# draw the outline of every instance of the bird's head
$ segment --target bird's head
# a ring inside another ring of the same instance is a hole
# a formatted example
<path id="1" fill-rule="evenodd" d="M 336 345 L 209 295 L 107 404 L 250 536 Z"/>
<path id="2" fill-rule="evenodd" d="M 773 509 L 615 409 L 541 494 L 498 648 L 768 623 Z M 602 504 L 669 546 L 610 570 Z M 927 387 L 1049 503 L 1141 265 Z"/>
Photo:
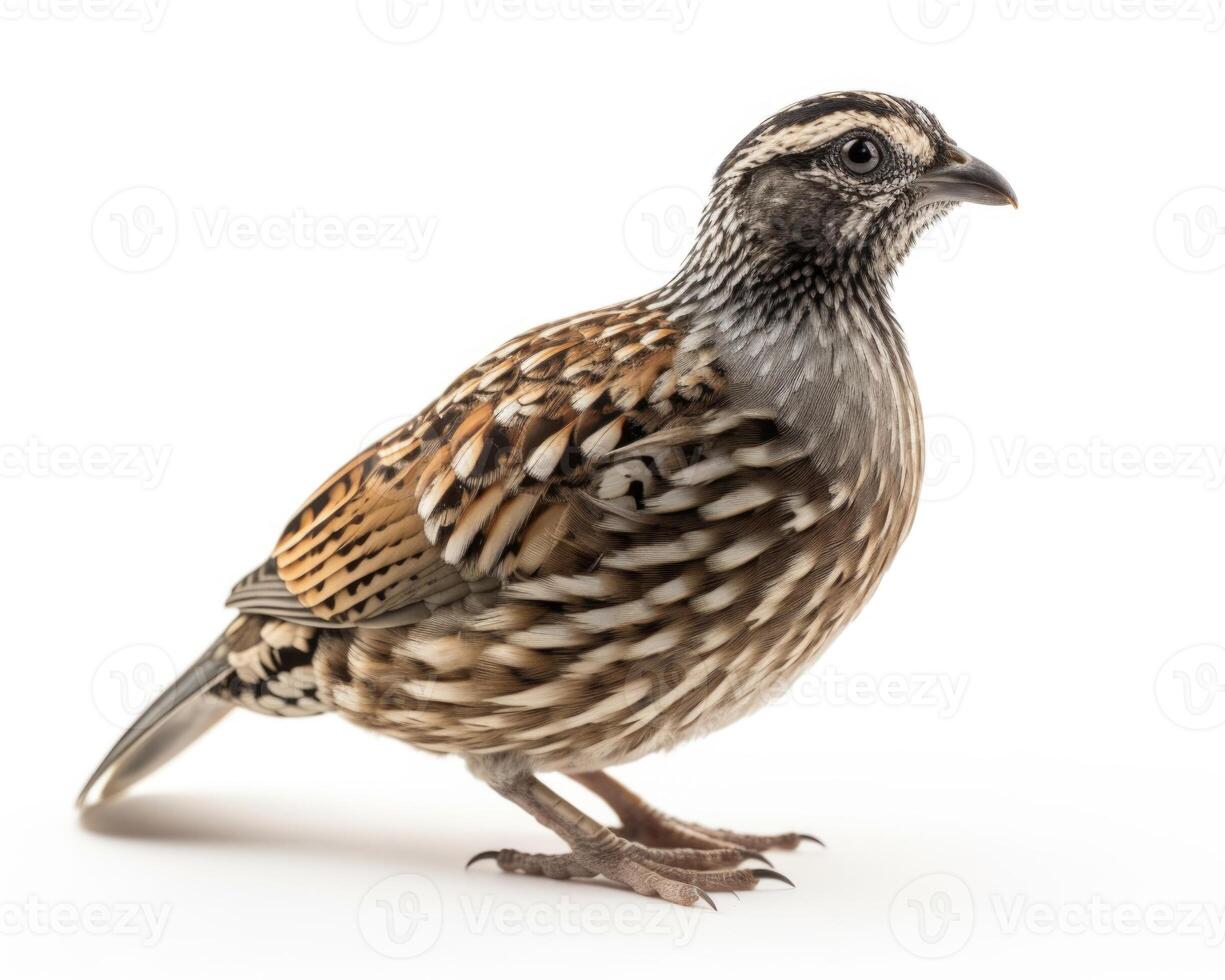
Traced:
<path id="1" fill-rule="evenodd" d="M 925 228 L 960 202 L 1017 206 L 1014 191 L 1000 173 L 961 149 L 928 111 L 913 102 L 879 93 L 841 91 L 802 101 L 770 117 L 746 136 L 723 161 L 717 173 L 711 205 L 705 217 L 704 237 L 716 236 L 724 247 L 733 247 L 726 229 L 735 228 L 735 248 L 757 255 L 800 257 L 817 266 L 840 266 L 889 274 Z"/>

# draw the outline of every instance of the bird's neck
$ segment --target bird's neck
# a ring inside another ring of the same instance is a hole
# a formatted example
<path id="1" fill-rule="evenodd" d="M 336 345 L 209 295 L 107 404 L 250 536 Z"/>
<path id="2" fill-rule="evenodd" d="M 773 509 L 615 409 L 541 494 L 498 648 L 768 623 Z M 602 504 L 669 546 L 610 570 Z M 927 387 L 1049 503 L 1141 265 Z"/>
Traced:
<path id="1" fill-rule="evenodd" d="M 888 296 L 893 262 L 865 247 L 843 254 L 822 254 L 808 249 L 765 249 L 736 217 L 733 209 L 716 194 L 706 209 L 697 243 L 679 274 L 651 300 L 686 332 L 684 350 L 712 352 L 742 396 L 777 411 L 781 419 L 818 441 L 831 425 L 843 431 L 848 423 L 866 438 L 874 438 L 881 428 L 909 419 L 918 408 L 902 333 L 890 309 Z"/>

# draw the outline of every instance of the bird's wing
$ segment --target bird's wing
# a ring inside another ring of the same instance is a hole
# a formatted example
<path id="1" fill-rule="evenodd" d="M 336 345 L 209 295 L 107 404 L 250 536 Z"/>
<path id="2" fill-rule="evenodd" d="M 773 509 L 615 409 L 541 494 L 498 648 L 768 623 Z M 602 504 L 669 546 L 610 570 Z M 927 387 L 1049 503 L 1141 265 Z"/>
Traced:
<path id="1" fill-rule="evenodd" d="M 592 532 L 601 510 L 619 503 L 590 492 L 592 471 L 618 450 L 702 411 L 717 395 L 722 383 L 714 367 L 690 357 L 682 370 L 676 357 L 679 334 L 661 313 L 625 305 L 549 325 L 516 338 L 473 367 L 423 413 L 354 458 L 323 484 L 288 524 L 269 561 L 235 586 L 228 605 L 316 626 L 388 626 L 420 621 L 437 608 L 515 580 L 600 560 L 599 542 Z M 625 494 L 633 496 L 633 480 L 626 480 Z"/>

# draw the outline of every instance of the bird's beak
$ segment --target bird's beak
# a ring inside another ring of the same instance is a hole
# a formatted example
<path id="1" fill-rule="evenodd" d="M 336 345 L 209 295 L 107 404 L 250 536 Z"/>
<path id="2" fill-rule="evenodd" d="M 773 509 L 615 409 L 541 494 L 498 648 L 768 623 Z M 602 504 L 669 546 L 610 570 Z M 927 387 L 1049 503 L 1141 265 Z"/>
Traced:
<path id="1" fill-rule="evenodd" d="M 920 203 L 951 202 L 965 202 L 989 205 L 1010 205 L 1018 207 L 1016 195 L 1007 180 L 995 169 L 966 153 L 955 145 L 950 145 L 948 161 L 930 170 L 915 181 L 920 190 Z"/>

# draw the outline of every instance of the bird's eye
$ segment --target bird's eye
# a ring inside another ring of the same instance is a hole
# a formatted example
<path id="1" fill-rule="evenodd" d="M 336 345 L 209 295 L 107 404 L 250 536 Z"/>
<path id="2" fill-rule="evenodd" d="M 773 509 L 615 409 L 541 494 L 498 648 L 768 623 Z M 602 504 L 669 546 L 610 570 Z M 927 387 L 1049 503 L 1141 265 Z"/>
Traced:
<path id="1" fill-rule="evenodd" d="M 868 138 L 861 137 L 850 140 L 841 146 L 841 157 L 846 168 L 852 173 L 858 175 L 866 175 L 877 169 L 882 159 L 882 153 L 876 142 Z"/>

